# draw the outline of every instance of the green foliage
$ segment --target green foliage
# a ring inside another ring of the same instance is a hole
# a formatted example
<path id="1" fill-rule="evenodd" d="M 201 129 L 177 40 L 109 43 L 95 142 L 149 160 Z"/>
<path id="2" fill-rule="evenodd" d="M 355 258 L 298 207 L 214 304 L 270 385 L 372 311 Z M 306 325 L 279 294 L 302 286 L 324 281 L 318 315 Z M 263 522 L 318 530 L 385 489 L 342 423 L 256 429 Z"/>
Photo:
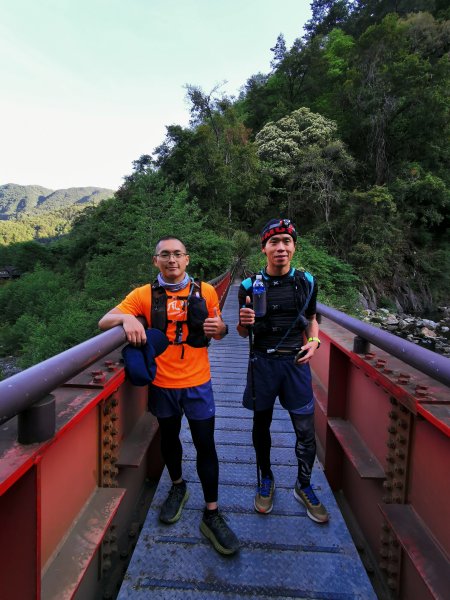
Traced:
<path id="1" fill-rule="evenodd" d="M 354 273 L 350 265 L 329 254 L 313 242 L 304 238 L 297 241 L 297 248 L 291 264 L 296 268 L 308 271 L 314 275 L 319 285 L 318 301 L 344 311 L 354 313 L 357 307 L 359 278 Z M 261 252 L 252 254 L 247 260 L 248 269 L 255 272 L 261 269 L 266 263 L 265 255 Z"/>
<path id="2" fill-rule="evenodd" d="M 178 235 L 185 241 L 190 257 L 189 274 L 209 279 L 224 271 L 237 256 L 255 268 L 264 263 L 264 255 L 250 251 L 260 243 L 253 236 L 271 216 L 293 216 L 309 239 L 301 238 L 293 264 L 311 271 L 319 280 L 321 302 L 353 311 L 358 287 L 370 286 L 387 306 L 409 289 L 426 300 L 448 304 L 450 296 L 450 172 L 450 105 L 447 98 L 450 81 L 450 14 L 445 0 L 364 0 L 314 0 L 305 35 L 288 48 L 282 33 L 275 42 L 270 73 L 251 75 L 237 101 L 222 95 L 218 86 L 207 95 L 199 86 L 185 86 L 192 113 L 190 126 L 169 125 L 165 141 L 151 154 L 145 154 L 133 162 L 134 170 L 114 197 L 99 204 L 95 188 L 55 191 L 35 186 L 0 186 L 0 265 L 12 265 L 27 275 L 0 287 L 0 351 L 21 356 L 27 366 L 95 334 L 97 319 L 133 288 L 156 276 L 150 260 L 157 240 L 164 235 Z"/>

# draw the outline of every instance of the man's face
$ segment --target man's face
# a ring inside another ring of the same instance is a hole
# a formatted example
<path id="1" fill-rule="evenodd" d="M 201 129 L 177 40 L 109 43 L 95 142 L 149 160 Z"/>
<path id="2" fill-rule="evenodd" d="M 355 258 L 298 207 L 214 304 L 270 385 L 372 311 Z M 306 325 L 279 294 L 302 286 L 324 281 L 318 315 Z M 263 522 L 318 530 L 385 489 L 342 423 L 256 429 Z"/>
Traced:
<path id="1" fill-rule="evenodd" d="M 262 252 L 266 254 L 268 266 L 278 270 L 290 266 L 290 262 L 295 251 L 295 244 L 291 235 L 287 234 L 278 234 L 269 238 L 265 246 L 262 248 Z"/>
<path id="2" fill-rule="evenodd" d="M 185 274 L 186 269 L 189 262 L 189 257 L 184 246 L 179 240 L 173 239 L 161 241 L 157 246 L 153 259 L 153 263 L 160 271 L 165 281 L 172 283 L 177 283 L 183 279 Z"/>

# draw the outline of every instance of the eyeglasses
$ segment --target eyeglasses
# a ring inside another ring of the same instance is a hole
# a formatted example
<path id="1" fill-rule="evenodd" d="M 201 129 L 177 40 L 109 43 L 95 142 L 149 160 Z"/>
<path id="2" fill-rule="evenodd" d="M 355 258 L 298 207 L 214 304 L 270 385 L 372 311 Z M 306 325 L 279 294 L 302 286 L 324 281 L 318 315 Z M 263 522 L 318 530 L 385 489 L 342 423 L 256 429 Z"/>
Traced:
<path id="1" fill-rule="evenodd" d="M 154 255 L 164 261 L 169 260 L 172 255 L 175 259 L 180 259 L 188 254 L 180 251 L 171 252 L 167 251 L 163 251 L 158 254 Z"/>

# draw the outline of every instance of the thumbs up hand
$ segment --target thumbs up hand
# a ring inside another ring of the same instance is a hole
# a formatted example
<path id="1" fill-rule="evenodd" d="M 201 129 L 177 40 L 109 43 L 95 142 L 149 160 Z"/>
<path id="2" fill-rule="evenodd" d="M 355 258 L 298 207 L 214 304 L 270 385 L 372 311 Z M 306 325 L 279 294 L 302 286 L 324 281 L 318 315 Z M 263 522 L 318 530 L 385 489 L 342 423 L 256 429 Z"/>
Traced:
<path id="1" fill-rule="evenodd" d="M 209 337 L 220 337 L 226 334 L 226 327 L 221 317 L 217 308 L 214 308 L 214 317 L 208 317 L 204 322 L 203 327 L 205 335 Z"/>
<path id="2" fill-rule="evenodd" d="M 241 326 L 248 327 L 254 325 L 255 319 L 255 314 L 252 305 L 250 296 L 246 296 L 245 306 L 240 308 L 239 315 L 239 323 Z"/>

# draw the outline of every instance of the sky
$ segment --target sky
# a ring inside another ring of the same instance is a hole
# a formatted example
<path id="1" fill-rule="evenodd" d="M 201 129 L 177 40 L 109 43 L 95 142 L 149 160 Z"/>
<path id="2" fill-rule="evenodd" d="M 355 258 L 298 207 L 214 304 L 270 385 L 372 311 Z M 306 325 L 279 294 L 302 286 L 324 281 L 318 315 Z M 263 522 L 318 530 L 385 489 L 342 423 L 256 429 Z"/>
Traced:
<path id="1" fill-rule="evenodd" d="M 235 97 L 252 74 L 270 72 L 271 50 L 279 34 L 283 33 L 288 47 L 303 34 L 303 26 L 310 17 L 310 3 L 305 0 L 0 0 L 0 184 L 39 185 L 53 190 L 73 187 L 96 186 L 116 190 L 132 171 L 132 162 L 144 154 L 150 154 L 164 140 L 167 124 L 189 125 L 189 110 L 184 85 L 189 84 L 200 86 L 206 93 L 225 81 L 220 90 Z"/>

